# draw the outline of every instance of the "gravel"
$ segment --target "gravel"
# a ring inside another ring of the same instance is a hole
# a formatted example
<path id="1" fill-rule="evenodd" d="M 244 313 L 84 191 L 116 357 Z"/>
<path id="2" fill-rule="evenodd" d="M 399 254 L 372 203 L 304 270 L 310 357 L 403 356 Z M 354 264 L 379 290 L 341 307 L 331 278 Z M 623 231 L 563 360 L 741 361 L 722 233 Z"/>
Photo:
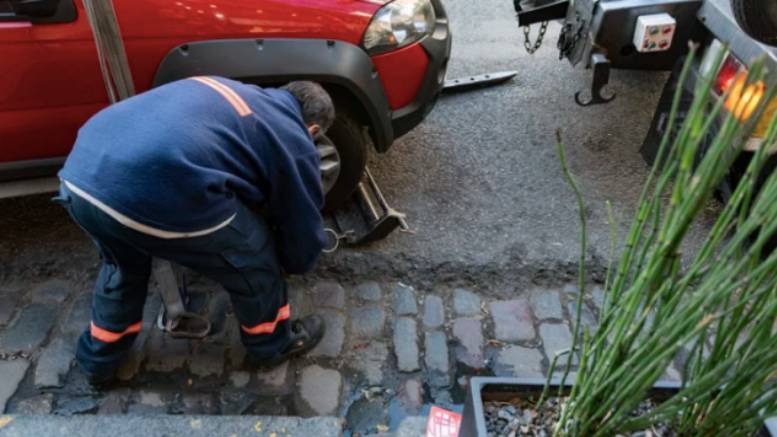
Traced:
<path id="1" fill-rule="evenodd" d="M 553 435 L 553 429 L 558 418 L 559 398 L 549 398 L 539 410 L 531 402 L 516 398 L 509 402 L 497 401 L 489 401 L 484 403 L 484 412 L 488 437 L 549 437 Z M 667 427 L 663 426 L 626 434 L 619 434 L 615 437 L 642 437 L 646 436 L 659 437 L 673 437 L 677 435 Z M 654 403 L 649 400 L 640 404 L 635 411 L 635 415 L 645 414 L 655 407 Z"/>

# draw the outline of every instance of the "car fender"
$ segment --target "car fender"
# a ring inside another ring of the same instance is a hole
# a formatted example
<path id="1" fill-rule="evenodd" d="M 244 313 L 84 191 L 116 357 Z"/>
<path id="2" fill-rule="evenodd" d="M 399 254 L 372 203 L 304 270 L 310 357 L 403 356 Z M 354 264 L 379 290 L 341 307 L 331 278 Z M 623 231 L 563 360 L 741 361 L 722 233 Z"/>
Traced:
<path id="1" fill-rule="evenodd" d="M 199 41 L 179 45 L 170 51 L 161 62 L 152 85 L 157 86 L 177 80 L 199 75 L 215 75 L 265 86 L 279 85 L 292 80 L 311 80 L 345 89 L 366 114 L 373 142 L 378 152 L 385 152 L 395 139 L 391 119 L 392 114 L 387 97 L 372 61 L 365 51 L 356 45 L 340 41 L 312 39 L 232 39 Z"/>

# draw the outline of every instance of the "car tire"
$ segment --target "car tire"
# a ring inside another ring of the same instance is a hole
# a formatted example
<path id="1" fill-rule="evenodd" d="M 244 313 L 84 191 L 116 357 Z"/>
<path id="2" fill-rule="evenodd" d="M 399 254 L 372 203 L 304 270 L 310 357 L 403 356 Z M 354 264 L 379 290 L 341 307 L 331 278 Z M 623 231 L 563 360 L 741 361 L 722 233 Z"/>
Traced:
<path id="1" fill-rule="evenodd" d="M 731 0 L 731 4 L 734 16 L 736 20 L 742 29 L 744 31 L 753 38 L 764 43 L 777 46 L 777 3 L 773 0 Z"/>
<path id="2" fill-rule="evenodd" d="M 336 120 L 325 135 L 331 140 L 337 150 L 340 160 L 340 169 L 336 182 L 326 195 L 324 211 L 331 212 L 344 204 L 355 190 L 363 174 L 367 157 L 367 140 L 361 126 L 349 112 L 338 108 Z"/>

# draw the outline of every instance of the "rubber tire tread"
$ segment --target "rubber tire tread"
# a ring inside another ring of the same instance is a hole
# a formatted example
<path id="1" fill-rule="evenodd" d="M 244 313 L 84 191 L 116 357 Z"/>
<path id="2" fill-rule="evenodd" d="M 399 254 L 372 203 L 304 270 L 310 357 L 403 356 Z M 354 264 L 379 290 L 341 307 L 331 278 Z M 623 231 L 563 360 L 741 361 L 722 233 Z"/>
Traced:
<path id="1" fill-rule="evenodd" d="M 339 154 L 341 165 L 339 176 L 335 184 L 326 196 L 324 211 L 330 212 L 342 205 L 347 201 L 356 188 L 361 179 L 366 166 L 367 154 L 367 140 L 358 122 L 348 111 L 337 107 L 337 116 L 334 123 L 327 132 L 327 136 L 332 140 Z"/>
<path id="2" fill-rule="evenodd" d="M 743 31 L 755 39 L 769 45 L 777 46 L 777 5 L 772 4 L 769 10 L 770 3 L 776 0 L 731 0 L 731 5 L 734 16 Z"/>

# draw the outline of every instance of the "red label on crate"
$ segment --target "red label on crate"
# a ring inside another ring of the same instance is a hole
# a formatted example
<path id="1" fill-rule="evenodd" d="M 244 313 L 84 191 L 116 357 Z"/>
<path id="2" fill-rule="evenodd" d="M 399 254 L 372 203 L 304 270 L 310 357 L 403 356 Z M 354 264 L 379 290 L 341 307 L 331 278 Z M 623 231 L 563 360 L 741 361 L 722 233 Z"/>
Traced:
<path id="1" fill-rule="evenodd" d="M 431 409 L 427 425 L 426 437 L 458 437 L 459 429 L 461 422 L 461 415 L 457 413 L 434 406 Z"/>

